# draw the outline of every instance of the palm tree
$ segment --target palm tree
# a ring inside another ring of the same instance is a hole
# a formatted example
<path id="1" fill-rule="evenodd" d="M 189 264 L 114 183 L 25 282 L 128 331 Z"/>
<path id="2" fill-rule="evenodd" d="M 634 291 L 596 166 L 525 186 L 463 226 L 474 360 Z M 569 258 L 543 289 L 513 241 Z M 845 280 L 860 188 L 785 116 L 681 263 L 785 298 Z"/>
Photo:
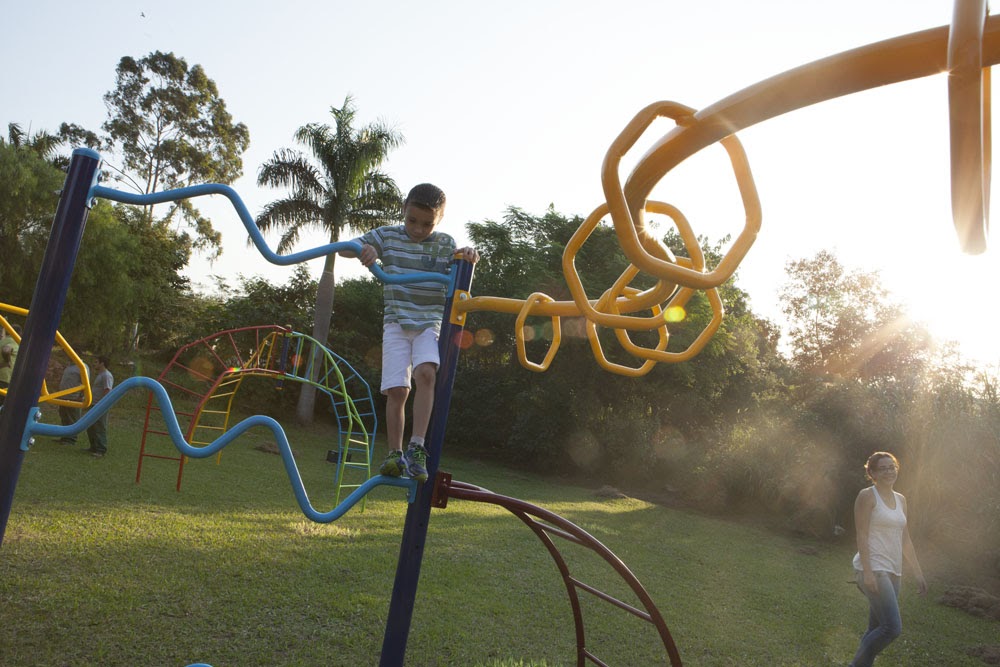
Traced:
<path id="1" fill-rule="evenodd" d="M 43 131 L 38 131 L 32 134 L 23 130 L 18 123 L 9 123 L 7 143 L 17 149 L 29 150 L 46 160 L 51 160 L 56 150 L 65 142 L 65 138 Z M 0 143 L 4 143 L 4 139 L 0 138 Z"/>
<path id="2" fill-rule="evenodd" d="M 403 142 L 402 135 L 381 121 L 354 129 L 356 111 L 350 94 L 341 108 L 330 107 L 336 127 L 313 123 L 300 127 L 294 136 L 298 143 L 309 148 L 317 165 L 299 151 L 280 148 L 260 169 L 257 181 L 260 186 L 290 188 L 290 194 L 265 206 L 256 221 L 262 231 L 283 230 L 277 252 L 286 252 L 295 245 L 304 229 L 318 227 L 329 232 L 329 242 L 338 242 L 347 231 L 364 232 L 398 219 L 401 208 L 401 193 L 393 180 L 378 169 L 389 153 Z M 313 337 L 323 343 L 327 342 L 333 308 L 335 279 L 334 270 L 336 253 L 326 257 L 317 292 Z M 312 423 L 315 400 L 315 387 L 303 383 L 296 416 L 301 423 Z"/>

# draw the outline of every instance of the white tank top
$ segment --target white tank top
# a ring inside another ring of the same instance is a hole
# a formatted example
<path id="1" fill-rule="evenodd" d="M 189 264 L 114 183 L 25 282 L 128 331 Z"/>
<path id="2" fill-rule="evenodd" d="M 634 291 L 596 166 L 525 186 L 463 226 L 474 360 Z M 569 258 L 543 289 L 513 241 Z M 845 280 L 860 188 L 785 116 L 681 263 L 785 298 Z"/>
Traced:
<path id="1" fill-rule="evenodd" d="M 871 571 L 886 571 L 902 577 L 902 535 L 907 522 L 903 507 L 903 496 L 894 491 L 896 509 L 889 508 L 874 487 L 870 487 L 875 498 L 875 504 L 870 519 L 868 540 Z M 862 568 L 859 552 L 854 556 L 853 567 L 860 572 Z"/>

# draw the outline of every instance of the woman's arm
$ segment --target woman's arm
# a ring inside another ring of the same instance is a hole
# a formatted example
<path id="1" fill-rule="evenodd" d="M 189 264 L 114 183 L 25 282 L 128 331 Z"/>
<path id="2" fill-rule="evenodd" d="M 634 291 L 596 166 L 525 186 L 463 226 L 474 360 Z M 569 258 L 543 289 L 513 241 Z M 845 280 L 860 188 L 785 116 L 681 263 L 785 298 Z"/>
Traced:
<path id="1" fill-rule="evenodd" d="M 918 591 L 920 595 L 926 594 L 928 587 L 918 560 L 915 549 L 908 530 L 908 525 L 903 530 L 902 541 L 903 539 L 903 553 L 904 559 L 910 566 L 917 580 L 918 586 Z M 903 510 L 909 520 L 905 496 L 903 499 Z"/>
<path id="2" fill-rule="evenodd" d="M 865 586 L 873 592 L 877 592 L 877 583 L 871 568 L 870 557 L 869 534 L 871 515 L 875 504 L 874 489 L 870 487 L 860 491 L 855 502 L 855 515 L 856 537 Z"/>

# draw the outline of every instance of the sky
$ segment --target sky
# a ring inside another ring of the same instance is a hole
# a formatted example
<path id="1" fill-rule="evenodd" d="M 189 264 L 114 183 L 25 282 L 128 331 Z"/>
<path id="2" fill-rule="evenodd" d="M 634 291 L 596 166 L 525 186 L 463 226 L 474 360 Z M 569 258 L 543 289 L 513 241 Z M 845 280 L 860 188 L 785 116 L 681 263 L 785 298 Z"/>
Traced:
<path id="1" fill-rule="evenodd" d="M 600 171 L 609 144 L 640 109 L 655 101 L 672 100 L 700 109 L 771 76 L 841 51 L 951 22 L 952 5 L 944 0 L 843 0 L 834 4 L 809 0 L 720 0 L 700 3 L 671 0 L 507 0 L 501 4 L 443 0 L 203 1 L 146 2 L 140 1 L 0 0 L 6 30 L 0 44 L 0 121 L 53 132 L 65 121 L 96 130 L 107 116 L 101 96 L 113 88 L 115 67 L 122 56 L 142 57 L 155 50 L 169 51 L 202 68 L 215 82 L 234 119 L 249 126 L 251 145 L 244 157 L 244 176 L 234 184 L 252 214 L 285 193 L 256 187 L 256 171 L 278 148 L 295 147 L 293 132 L 307 122 L 333 122 L 328 110 L 353 95 L 361 124 L 380 120 L 396 127 L 407 139 L 383 167 L 403 189 L 427 180 L 444 188 L 450 200 L 442 227 L 464 244 L 466 222 L 500 221 L 509 205 L 540 215 L 551 205 L 562 214 L 586 216 L 603 201 Z M 780 290 L 786 262 L 831 249 L 849 269 L 879 272 L 891 293 L 937 335 L 961 342 L 964 353 L 985 365 L 1000 365 L 992 290 L 1000 277 L 997 245 L 978 257 L 961 254 L 951 219 L 946 76 L 942 74 L 816 104 L 740 131 L 764 211 L 761 232 L 736 275 L 757 313 L 781 323 Z M 744 216 L 723 148 L 716 145 L 699 152 L 665 177 L 652 196 L 680 207 L 698 234 L 714 240 L 740 232 Z M 211 290 L 213 273 L 236 285 L 236 275 L 260 275 L 284 284 L 294 269 L 272 265 L 246 246 L 243 227 L 227 202 L 209 198 L 195 202 L 223 234 L 224 255 L 213 264 L 196 257 L 188 271 L 195 284 Z M 672 128 L 666 120 L 645 134 L 636 155 Z M 358 274 L 357 262 L 339 261 L 338 276 Z M 296 247 L 301 250 L 326 241 L 319 233 Z M 314 259 L 309 268 L 317 276 L 322 261 Z"/>

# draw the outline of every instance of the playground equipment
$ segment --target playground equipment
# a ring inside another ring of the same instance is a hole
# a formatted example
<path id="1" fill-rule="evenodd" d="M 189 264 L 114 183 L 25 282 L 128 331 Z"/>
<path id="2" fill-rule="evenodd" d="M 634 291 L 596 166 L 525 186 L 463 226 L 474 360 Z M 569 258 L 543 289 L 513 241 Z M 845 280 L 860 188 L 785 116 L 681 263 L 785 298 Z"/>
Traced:
<path id="1" fill-rule="evenodd" d="M 888 84 L 948 71 L 951 127 L 953 220 L 962 246 L 968 253 L 982 252 L 986 247 L 991 160 L 988 68 L 1000 60 L 1000 18 L 987 15 L 985 0 L 956 0 L 952 25 L 894 38 L 832 56 L 767 79 L 699 111 L 674 102 L 658 102 L 639 112 L 609 148 L 602 174 L 605 199 L 568 244 L 563 262 L 573 301 L 558 302 L 539 292 L 524 300 L 471 296 L 472 266 L 456 261 L 450 275 L 418 274 L 390 279 L 377 268 L 372 272 L 387 282 L 439 280 L 448 287 L 435 406 L 427 438 L 429 483 L 422 485 L 394 478 L 373 477 L 330 512 L 320 514 L 308 504 L 285 436 L 277 423 L 262 416 L 242 421 L 209 445 L 196 448 L 185 442 L 172 411 L 163 410 L 173 442 L 183 456 L 210 457 L 247 429 L 260 424 L 273 431 L 302 511 L 313 521 L 332 521 L 379 483 L 408 487 L 411 492 L 382 648 L 381 665 L 403 665 L 431 506 L 445 507 L 448 497 L 494 503 L 507 508 L 533 529 L 552 554 L 550 535 L 586 540 L 579 532 L 536 507 L 450 480 L 438 471 L 459 349 L 458 336 L 470 311 L 489 310 L 514 314 L 520 330 L 528 316 L 552 317 L 554 333 L 561 317 L 586 317 L 592 347 L 599 364 L 613 372 L 639 376 L 656 363 L 683 361 L 698 352 L 723 314 L 715 289 L 730 277 L 751 246 L 761 221 L 760 205 L 746 158 L 734 133 L 753 124 L 818 102 Z M 291 264 L 346 249 L 360 250 L 350 243 L 332 244 L 282 257 L 270 251 L 239 197 L 227 186 L 208 185 L 149 195 L 132 195 L 96 185 L 100 157 L 92 151 L 78 148 L 73 157 L 35 293 L 35 302 L 48 307 L 32 309 L 6 407 L 0 413 L 0 539 L 6 526 L 23 452 L 34 434 L 60 435 L 68 428 L 37 423 L 37 395 L 90 203 L 95 196 L 129 204 L 151 205 L 186 197 L 221 194 L 230 199 L 259 251 L 274 264 Z M 716 268 L 705 267 L 683 214 L 668 204 L 649 200 L 653 187 L 680 162 L 718 141 L 729 154 L 746 213 L 743 230 Z M 630 264 L 611 288 L 595 300 L 585 293 L 575 272 L 575 255 L 604 214 L 609 214 Z M 661 312 L 680 306 L 697 290 L 705 290 L 716 314 L 707 330 L 687 351 L 668 350 L 669 334 Z M 658 117 L 672 118 L 677 125 L 645 153 L 623 184 L 618 172 L 620 159 Z M 675 257 L 645 227 L 646 212 L 663 212 L 675 222 L 691 257 Z M 587 650 L 576 597 L 580 589 L 606 600 L 609 596 L 581 584 L 560 566 L 574 610 L 578 641 L 577 664 L 605 664 Z M 85 429 L 127 389 L 138 385 L 154 393 L 162 410 L 171 403 L 162 386 L 147 378 L 132 378 L 115 389 L 78 425 Z M 595 327 L 611 327 L 624 348 L 645 361 L 636 369 L 608 363 Z M 658 613 L 648 607 L 646 612 L 630 606 L 629 611 L 657 625 L 671 666 L 682 664 Z M 530 362 L 524 352 L 524 334 L 518 331 L 519 358 L 530 370 L 544 371 L 558 348 L 558 334 L 542 363 Z M 643 349 L 631 343 L 627 331 L 659 331 L 655 348 Z M 640 271 L 656 279 L 656 285 L 643 291 L 630 285 Z M 631 315 L 648 310 L 649 317 Z"/>
<path id="2" fill-rule="evenodd" d="M 44 379 L 41 386 L 41 392 L 38 399 L 39 403 L 50 403 L 61 406 L 82 408 L 86 408 L 90 406 L 92 399 L 91 389 L 86 365 L 60 333 L 55 331 L 55 341 L 68 357 L 71 363 L 77 366 L 80 372 L 81 384 L 52 392 L 50 392 Z M 0 302 L 0 325 L 5 333 L 11 335 L 16 341 L 21 342 L 21 338 L 11 325 L 3 313 L 25 317 L 30 312 L 26 309 Z M 0 388 L 0 396 L 7 396 L 8 388 Z M 71 397 L 78 393 L 82 395 L 78 400 Z"/>
<path id="3" fill-rule="evenodd" d="M 285 382 L 310 383 L 329 398 L 338 427 L 334 502 L 339 503 L 342 488 L 358 488 L 362 483 L 346 483 L 345 474 L 352 470 L 365 481 L 371 476 L 372 452 L 378 421 L 371 389 L 359 373 L 344 360 L 311 337 L 277 325 L 261 325 L 225 330 L 186 344 L 177 351 L 157 379 L 173 396 L 172 401 L 178 416 L 187 419 L 184 440 L 195 446 L 207 445 L 228 429 L 235 399 L 245 379 L 251 377 L 263 377 L 273 381 L 275 389 L 282 389 Z M 168 433 L 157 428 L 159 422 L 150 418 L 159 408 L 150 395 L 147 405 L 135 482 L 140 482 L 144 458 L 179 461 L 176 488 L 180 490 L 186 457 L 177 454 Z M 165 455 L 156 442 L 165 438 L 169 447 Z"/>

